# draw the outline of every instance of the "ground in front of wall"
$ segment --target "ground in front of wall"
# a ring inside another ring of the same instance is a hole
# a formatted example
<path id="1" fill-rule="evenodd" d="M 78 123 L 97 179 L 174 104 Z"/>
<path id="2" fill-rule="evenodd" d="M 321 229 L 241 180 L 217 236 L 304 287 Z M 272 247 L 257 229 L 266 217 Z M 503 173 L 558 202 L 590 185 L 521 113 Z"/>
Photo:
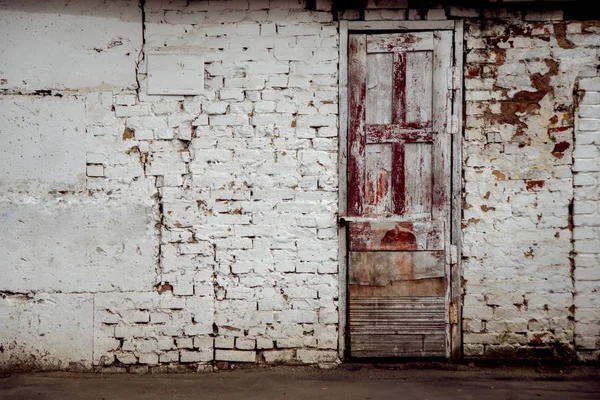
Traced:
<path id="1" fill-rule="evenodd" d="M 6 400 L 47 399 L 95 399 L 99 400 L 176 399 L 242 399 L 246 400 L 263 399 L 325 399 L 329 400 L 430 399 L 570 399 L 598 399 L 600 391 L 600 367 L 566 367 L 562 368 L 526 367 L 506 367 L 486 368 L 470 366 L 442 365 L 424 368 L 402 364 L 365 365 L 345 364 L 334 370 L 325 370 L 308 367 L 278 367 L 231 370 L 212 373 L 160 375 L 47 373 L 10 375 L 0 378 L 0 399 Z"/>

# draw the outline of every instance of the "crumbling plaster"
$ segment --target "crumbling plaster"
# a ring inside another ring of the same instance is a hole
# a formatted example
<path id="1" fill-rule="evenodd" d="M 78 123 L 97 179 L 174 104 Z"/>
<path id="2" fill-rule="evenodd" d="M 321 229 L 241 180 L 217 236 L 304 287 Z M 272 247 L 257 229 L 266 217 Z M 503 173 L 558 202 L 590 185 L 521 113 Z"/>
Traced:
<path id="1" fill-rule="evenodd" d="M 573 217 L 571 209 L 573 198 L 573 151 L 575 139 L 576 88 L 580 79 L 597 75 L 599 41 L 594 23 L 525 22 L 509 14 L 507 22 L 483 21 L 467 23 L 465 84 L 466 118 L 464 152 L 466 156 L 464 172 L 465 186 L 463 231 L 464 237 L 463 262 L 464 292 L 464 350 L 466 356 L 504 357 L 509 356 L 572 356 L 575 348 L 578 285 L 573 254 Z"/>

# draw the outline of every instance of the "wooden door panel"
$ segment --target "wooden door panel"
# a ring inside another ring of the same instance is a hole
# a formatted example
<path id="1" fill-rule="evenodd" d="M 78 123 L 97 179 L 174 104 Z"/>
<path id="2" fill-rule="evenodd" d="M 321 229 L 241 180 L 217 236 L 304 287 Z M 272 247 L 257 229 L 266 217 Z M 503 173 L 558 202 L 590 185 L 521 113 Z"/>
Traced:
<path id="1" fill-rule="evenodd" d="M 402 143 L 364 143 L 365 154 L 363 162 L 364 171 L 362 184 L 364 192 L 362 199 L 362 215 L 398 215 L 431 213 L 433 208 L 433 190 L 434 176 L 433 151 L 438 149 L 431 143 L 424 142 Z M 438 199 L 443 202 L 447 199 L 438 193 Z"/>
<path id="2" fill-rule="evenodd" d="M 394 55 L 390 53 L 376 53 L 372 54 L 367 54 L 367 78 L 366 105 L 366 124 L 388 124 L 392 123 L 393 85 Z"/>
<path id="3" fill-rule="evenodd" d="M 381 222 L 351 223 L 349 229 L 350 251 L 407 251 L 444 250 L 444 227 L 442 222 L 438 221 L 424 221 L 420 222 Z"/>
<path id="4" fill-rule="evenodd" d="M 445 285 L 444 280 L 444 264 L 445 256 L 444 251 L 427 251 L 409 252 L 405 251 L 393 252 L 349 252 L 349 277 L 350 299 L 365 297 L 386 297 L 399 299 L 404 296 L 428 296 L 432 297 L 439 296 L 443 298 Z M 357 321 L 351 321 L 351 326 Z"/>
<path id="5" fill-rule="evenodd" d="M 349 39 L 349 74 L 350 78 L 349 85 L 349 115 L 348 138 L 349 152 L 348 165 L 348 215 L 363 215 L 363 200 L 365 192 L 366 116 L 367 71 L 366 66 L 367 55 L 366 50 L 366 35 L 351 35 Z"/>
<path id="6" fill-rule="evenodd" d="M 414 335 L 410 334 L 400 335 L 381 335 L 375 336 L 368 334 L 355 334 L 351 342 L 351 346 L 356 349 L 354 353 L 356 357 L 412 357 L 416 358 L 423 357 L 444 357 L 445 339 L 444 335 Z"/>
<path id="7" fill-rule="evenodd" d="M 392 196 L 393 192 L 392 187 L 392 173 L 393 169 L 392 164 L 392 146 L 388 144 L 367 144 L 365 152 L 365 180 L 364 213 L 371 215 L 383 215 L 392 213 L 393 201 Z"/>
<path id="8" fill-rule="evenodd" d="M 369 35 L 367 42 L 367 52 L 370 53 L 397 52 L 434 50 L 435 44 L 434 32 L 411 32 L 413 33 L 395 34 L 383 34 Z"/>
<path id="9" fill-rule="evenodd" d="M 375 331 L 364 324 L 365 321 L 372 321 L 372 326 L 384 331 L 388 329 L 392 328 L 397 332 L 404 332 L 410 334 L 423 334 L 427 332 L 435 332 L 443 328 L 444 318 L 444 302 L 436 297 L 424 298 L 411 296 L 407 296 L 402 298 L 355 298 L 350 300 L 355 306 L 352 311 L 356 321 L 362 323 L 356 325 L 352 331 L 365 334 L 369 330 L 377 336 L 377 331 Z M 370 310 L 376 310 L 376 313 L 380 314 L 382 318 L 372 319 L 372 314 L 368 314 Z M 389 318 L 390 313 L 400 317 L 396 319 Z"/>
<path id="10" fill-rule="evenodd" d="M 348 144 L 348 212 L 350 217 L 360 217 L 350 223 L 348 231 L 349 249 L 349 308 L 350 354 L 357 357 L 423 356 L 447 356 L 448 320 L 449 233 L 450 201 L 450 146 L 449 121 L 450 117 L 448 75 L 451 68 L 452 32 L 416 32 L 401 34 L 351 35 L 349 42 L 349 121 Z"/>
<path id="11" fill-rule="evenodd" d="M 427 129 L 417 130 L 409 128 L 404 128 L 399 125 L 395 125 L 391 124 L 387 125 L 379 125 L 374 124 L 366 126 L 366 144 L 377 143 L 395 143 L 399 144 L 410 143 L 429 143 L 434 141 L 433 131 Z"/>
<path id="12" fill-rule="evenodd" d="M 429 143 L 409 143 L 404 145 L 404 167 L 403 165 L 405 192 L 404 201 L 403 214 L 408 214 L 431 213 L 432 209 L 433 195 L 433 146 Z"/>
<path id="13" fill-rule="evenodd" d="M 420 298 L 427 296 L 444 299 L 445 283 L 443 278 L 427 278 L 429 279 L 395 281 L 385 286 L 349 285 L 349 289 L 351 293 L 350 299 L 367 298 L 380 298 L 399 299 L 408 296 L 416 296 Z M 350 328 L 354 325 L 355 321 L 350 318 Z"/>
<path id="14" fill-rule="evenodd" d="M 412 52 L 406 53 L 406 66 L 404 71 L 405 75 L 405 88 L 404 95 L 406 99 L 406 111 L 400 120 L 405 126 L 414 127 L 431 127 L 433 115 L 433 52 L 428 51 L 426 52 Z"/>
<path id="15" fill-rule="evenodd" d="M 448 95 L 447 80 L 448 69 L 440 62 L 441 57 L 433 49 L 452 43 L 439 39 L 433 32 L 421 32 L 407 42 L 402 52 L 365 53 L 365 46 L 372 41 L 372 36 L 355 35 L 350 38 L 350 83 L 349 166 L 348 215 L 386 215 L 412 213 L 418 214 L 432 211 L 432 193 L 436 188 L 439 201 L 445 201 L 449 186 L 439 178 L 434 189 L 433 184 L 433 174 L 443 172 L 448 155 L 445 149 L 449 143 L 446 139 Z M 431 38 L 438 44 L 427 51 L 406 51 L 412 40 L 417 43 Z M 392 38 L 398 35 L 374 35 L 378 41 Z M 391 149 L 382 146 L 368 147 L 385 143 L 394 144 Z M 384 157 L 385 161 L 375 160 L 378 155 Z M 410 167 L 403 171 L 405 164 Z M 400 35 L 401 43 L 405 35 Z"/>
<path id="16" fill-rule="evenodd" d="M 349 281 L 350 285 L 381 287 L 389 286 L 398 281 L 403 281 L 427 279 L 444 277 L 444 264 L 445 256 L 443 251 L 432 252 L 424 251 L 411 252 L 407 251 L 391 252 L 371 251 L 373 252 L 350 252 L 350 257 L 351 271 L 349 277 Z"/>
<path id="17" fill-rule="evenodd" d="M 429 51 L 421 52 L 389 53 L 372 53 L 366 55 L 366 113 L 365 124 L 370 125 L 383 125 L 394 124 L 401 128 L 415 128 L 419 129 L 430 127 L 432 123 L 433 95 L 432 81 L 433 73 L 433 52 Z"/>

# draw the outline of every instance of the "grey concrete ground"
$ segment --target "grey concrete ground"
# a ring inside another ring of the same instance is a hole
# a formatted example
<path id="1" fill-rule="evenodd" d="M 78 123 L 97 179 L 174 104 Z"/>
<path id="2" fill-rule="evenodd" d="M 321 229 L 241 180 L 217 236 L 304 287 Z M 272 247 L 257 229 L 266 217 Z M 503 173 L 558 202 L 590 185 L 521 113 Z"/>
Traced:
<path id="1" fill-rule="evenodd" d="M 405 366 L 346 365 L 334 370 L 321 370 L 316 368 L 298 367 L 258 368 L 210 373 L 167 375 L 122 375 L 50 373 L 36 374 L 15 374 L 0 378 L 0 400 L 44 399 L 66 399 L 70 400 L 87 399 L 107 400 L 168 399 L 241 399 L 245 400 L 264 399 L 316 399 L 339 400 L 420 399 L 424 400 L 463 399 L 558 399 L 562 400 L 579 399 L 600 399 L 600 368 L 578 367 L 545 369 L 535 368 L 482 368 L 459 366 L 453 370 L 435 369 L 410 369 Z"/>

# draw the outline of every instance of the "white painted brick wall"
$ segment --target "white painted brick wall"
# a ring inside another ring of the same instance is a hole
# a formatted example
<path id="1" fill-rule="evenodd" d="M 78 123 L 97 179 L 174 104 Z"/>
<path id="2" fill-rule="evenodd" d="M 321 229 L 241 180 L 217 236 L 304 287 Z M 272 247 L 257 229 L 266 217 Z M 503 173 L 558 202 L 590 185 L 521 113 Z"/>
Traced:
<path id="1" fill-rule="evenodd" d="M 596 123 L 600 121 L 600 78 L 582 78 L 579 83 L 580 97 L 576 123 L 574 161 L 574 202 L 573 207 L 575 266 L 574 276 L 576 289 L 575 304 L 575 345 L 581 357 L 588 360 L 596 360 L 600 351 L 600 313 L 598 312 L 600 304 L 600 227 L 600 130 Z"/>
<path id="2" fill-rule="evenodd" d="M 109 365 L 114 362 L 148 364 L 171 362 L 194 363 L 212 361 L 255 362 L 256 351 L 275 347 L 312 348 L 311 356 L 299 355 L 296 361 L 312 363 L 330 357 L 337 344 L 337 233 L 336 228 L 337 192 L 337 31 L 329 13 L 306 13 L 297 5 L 263 10 L 248 9 L 248 1 L 167 6 L 147 1 L 146 51 L 181 51 L 192 45 L 206 57 L 205 93 L 195 97 L 146 96 L 144 66 L 140 67 L 141 92 L 139 101 L 122 93 L 114 96 L 116 119 L 121 126 L 131 160 L 141 162 L 142 170 L 122 170 L 126 175 L 118 178 L 111 169 L 127 160 L 103 162 L 105 177 L 96 181 L 98 186 L 109 190 L 119 181 L 156 176 L 162 211 L 161 258 L 158 281 L 167 291 L 163 293 L 103 295 L 96 303 L 96 314 L 111 317 L 96 324 L 95 365 Z M 142 351 L 125 344 L 150 337 L 170 345 Z M 201 339 L 212 339 L 204 351 L 195 344 Z M 95 100 L 107 97 L 92 95 L 89 101 L 99 110 Z M 173 339 L 180 352 L 178 359 L 171 347 Z M 143 318 L 132 318 L 142 310 Z M 152 315 L 160 316 L 153 324 Z M 120 347 L 115 340 L 125 340 Z"/>
<path id="3" fill-rule="evenodd" d="M 465 94 L 467 114 L 463 149 L 465 158 L 463 220 L 464 247 L 463 252 L 464 298 L 463 319 L 465 355 L 469 357 L 509 357 L 552 356 L 581 345 L 597 350 L 597 320 L 586 313 L 590 325 L 584 325 L 576 314 L 581 306 L 592 311 L 596 300 L 594 281 L 580 281 L 584 267 L 572 269 L 572 251 L 595 253 L 598 244 L 584 225 L 593 225 L 598 199 L 596 170 L 599 157 L 592 150 L 596 125 L 595 93 L 581 103 L 576 142 L 574 142 L 574 94 L 577 79 L 593 73 L 587 66 L 597 64 L 598 43 L 582 40 L 581 36 L 596 37 L 593 31 L 561 37 L 560 25 L 547 24 L 535 25 L 513 21 L 510 32 L 523 32 L 502 38 L 507 26 L 501 23 L 467 23 L 465 38 L 467 42 Z M 575 195 L 574 216 L 569 215 L 569 206 Z M 556 16 L 530 15 L 536 21 Z M 590 90 L 596 81 L 581 80 Z M 564 32 L 575 31 L 569 23 L 564 26 Z M 575 265 L 585 259 L 577 254 Z M 571 165 L 575 143 L 575 164 Z M 577 41 L 590 43 L 576 47 Z M 572 233 L 571 218 L 576 226 Z"/>
<path id="4" fill-rule="evenodd" d="M 0 320 L 11 321 L 1 333 L 0 367 L 22 364 L 28 354 L 40 355 L 36 368 L 69 369 L 69 362 L 139 371 L 183 364 L 192 368 L 215 362 L 326 363 L 337 362 L 338 320 L 337 198 L 338 178 L 338 36 L 329 1 L 318 1 L 316 13 L 304 11 L 300 0 L 145 1 L 145 49 L 141 55 L 141 11 L 134 0 L 98 6 L 108 18 L 91 16 L 77 0 L 67 5 L 83 14 L 77 22 L 68 13 L 71 28 L 86 24 L 103 31 L 73 39 L 84 46 L 70 46 L 72 69 L 54 67 L 64 54 L 64 25 L 44 29 L 47 37 L 62 39 L 40 51 L 40 43 L 23 42 L 32 51 L 1 59 L 0 105 L 8 116 L 0 124 L 0 139 L 11 143 L 0 164 L 10 178 L 0 180 L 0 252 L 3 270 L 13 271 L 0 284 Z M 483 13 L 487 18 L 509 18 L 516 30 L 507 38 L 505 23 L 467 22 L 466 115 L 464 150 L 464 340 L 466 356 L 529 356 L 575 345 L 581 357 L 592 359 L 598 353 L 598 166 L 600 86 L 596 75 L 598 35 L 581 23 L 565 24 L 566 36 L 557 38 L 554 23 L 519 23 L 519 15 L 500 9 Z M 148 96 L 145 59 L 147 52 L 200 53 L 205 57 L 205 91 L 199 96 Z M 407 10 L 406 1 L 368 1 L 366 19 L 433 19 L 479 16 L 479 11 L 468 9 Z M 11 16 L 27 13 L 33 3 L 24 2 L 7 14 L 3 33 L 29 38 Z M 573 93 L 578 76 L 586 93 L 579 105 L 576 132 L 573 123 Z M 38 62 L 19 69 L 25 58 L 43 55 L 54 74 L 47 75 Z M 58 17 L 51 13 L 28 16 L 40 38 L 41 23 Z M 528 14 L 530 20 L 545 21 L 561 17 L 556 13 Z M 124 44 L 107 48 L 114 36 Z M 0 45 L 4 55 L 18 49 Z M 30 93 L 38 88 L 55 90 L 49 93 Z M 38 137 L 42 147 L 28 143 Z M 343 16 L 358 18 L 351 10 Z M 574 197 L 573 216 L 568 210 Z"/>

